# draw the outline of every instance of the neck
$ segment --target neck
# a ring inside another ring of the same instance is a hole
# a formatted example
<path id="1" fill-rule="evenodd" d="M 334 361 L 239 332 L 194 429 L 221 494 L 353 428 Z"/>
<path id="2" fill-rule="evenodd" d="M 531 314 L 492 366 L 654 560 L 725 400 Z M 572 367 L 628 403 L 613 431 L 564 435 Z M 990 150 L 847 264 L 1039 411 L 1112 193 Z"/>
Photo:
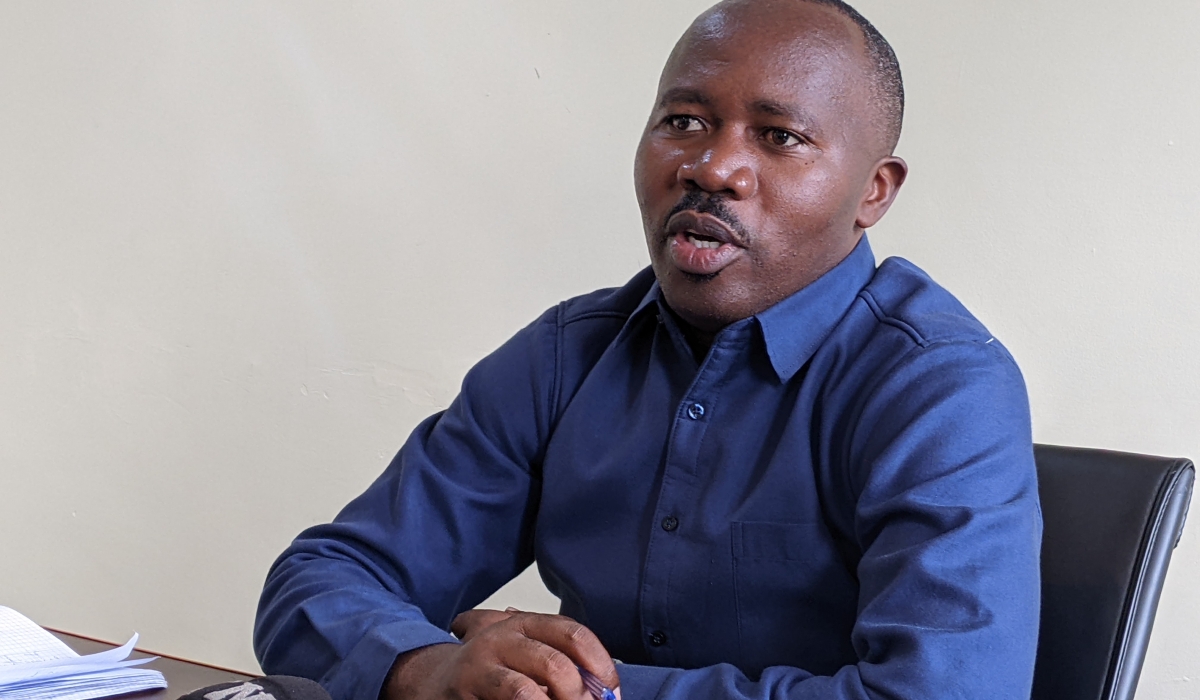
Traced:
<path id="1" fill-rule="evenodd" d="M 716 333 L 702 330 L 680 319 L 676 316 L 679 322 L 679 326 L 690 348 L 697 363 L 701 363 L 707 355 L 715 337 Z"/>

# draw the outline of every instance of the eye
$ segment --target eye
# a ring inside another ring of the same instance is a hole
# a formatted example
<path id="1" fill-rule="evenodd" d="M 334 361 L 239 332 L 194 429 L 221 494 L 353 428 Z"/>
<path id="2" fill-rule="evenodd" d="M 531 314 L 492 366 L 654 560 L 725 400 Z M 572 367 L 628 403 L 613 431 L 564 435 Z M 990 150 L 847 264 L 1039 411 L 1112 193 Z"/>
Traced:
<path id="1" fill-rule="evenodd" d="M 780 128 L 770 128 L 764 131 L 764 138 L 773 146 L 783 148 L 791 148 L 802 144 L 803 140 L 799 137 L 791 132 Z"/>
<path id="2" fill-rule="evenodd" d="M 703 124 L 700 119 L 687 115 L 670 115 L 663 121 L 673 130 L 680 133 L 691 132 L 695 132 L 703 130 Z"/>

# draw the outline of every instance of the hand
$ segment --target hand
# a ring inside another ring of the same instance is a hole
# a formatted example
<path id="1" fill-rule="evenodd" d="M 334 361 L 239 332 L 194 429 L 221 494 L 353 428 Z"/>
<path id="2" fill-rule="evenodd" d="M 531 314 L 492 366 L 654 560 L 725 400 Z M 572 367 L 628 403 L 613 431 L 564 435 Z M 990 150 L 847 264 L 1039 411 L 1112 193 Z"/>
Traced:
<path id="1" fill-rule="evenodd" d="M 522 611 L 512 607 L 510 607 L 503 611 L 488 609 L 477 609 L 469 610 L 460 614 L 452 621 L 450 631 L 464 643 L 468 641 L 481 631 L 494 624 L 505 620 Z"/>
<path id="2" fill-rule="evenodd" d="M 451 628 L 463 643 L 434 645 L 403 654 L 397 660 L 381 694 L 383 700 L 441 700 L 448 698 L 467 700 L 591 700 L 576 665 L 588 669 L 620 697 L 619 679 L 611 657 L 593 633 L 578 622 L 562 616 L 526 613 L 510 609 L 504 612 L 493 610 L 474 610 L 458 615 Z"/>

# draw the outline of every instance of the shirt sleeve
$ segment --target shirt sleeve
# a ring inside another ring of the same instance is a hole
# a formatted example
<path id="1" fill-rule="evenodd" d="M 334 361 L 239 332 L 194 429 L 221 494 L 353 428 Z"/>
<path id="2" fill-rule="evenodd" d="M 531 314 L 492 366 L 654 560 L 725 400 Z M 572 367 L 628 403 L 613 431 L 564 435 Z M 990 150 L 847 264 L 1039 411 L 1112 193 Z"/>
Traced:
<path id="1" fill-rule="evenodd" d="M 259 605 L 254 634 L 255 651 L 265 673 L 298 675 L 317 679 L 336 700 L 376 700 L 389 670 L 399 654 L 428 645 L 457 641 L 446 631 L 456 613 L 475 606 L 533 562 L 532 531 L 540 488 L 538 471 L 549 428 L 556 369 L 557 314 L 552 309 L 472 369 L 451 407 L 420 424 L 381 476 L 329 524 L 313 527 L 302 533 L 271 566 Z"/>
<path id="2" fill-rule="evenodd" d="M 859 611 L 851 639 L 859 661 L 830 676 L 816 676 L 798 668 L 770 667 L 755 679 L 726 664 L 691 670 L 618 665 L 625 700 L 694 700 L 701 699 L 876 700 L 946 698 L 1026 700 L 1031 692 L 1039 617 L 1041 516 L 1033 456 L 1028 401 L 1022 377 L 1006 351 L 995 343 L 945 342 L 918 347 L 901 359 L 860 403 L 846 446 L 846 475 L 857 500 L 849 525 L 862 556 L 856 567 L 860 585 Z"/>

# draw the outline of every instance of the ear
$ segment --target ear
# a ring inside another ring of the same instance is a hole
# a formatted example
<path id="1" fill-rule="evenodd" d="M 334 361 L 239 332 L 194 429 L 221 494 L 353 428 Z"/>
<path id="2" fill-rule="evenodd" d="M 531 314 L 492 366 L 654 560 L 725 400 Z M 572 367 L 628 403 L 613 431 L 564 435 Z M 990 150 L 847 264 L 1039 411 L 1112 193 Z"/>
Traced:
<path id="1" fill-rule="evenodd" d="M 863 198 L 860 202 L 857 213 L 856 224 L 860 229 L 868 229 L 880 221 L 891 206 L 907 176 L 908 167 L 904 160 L 897 157 L 890 156 L 879 161 L 874 167 Z"/>

